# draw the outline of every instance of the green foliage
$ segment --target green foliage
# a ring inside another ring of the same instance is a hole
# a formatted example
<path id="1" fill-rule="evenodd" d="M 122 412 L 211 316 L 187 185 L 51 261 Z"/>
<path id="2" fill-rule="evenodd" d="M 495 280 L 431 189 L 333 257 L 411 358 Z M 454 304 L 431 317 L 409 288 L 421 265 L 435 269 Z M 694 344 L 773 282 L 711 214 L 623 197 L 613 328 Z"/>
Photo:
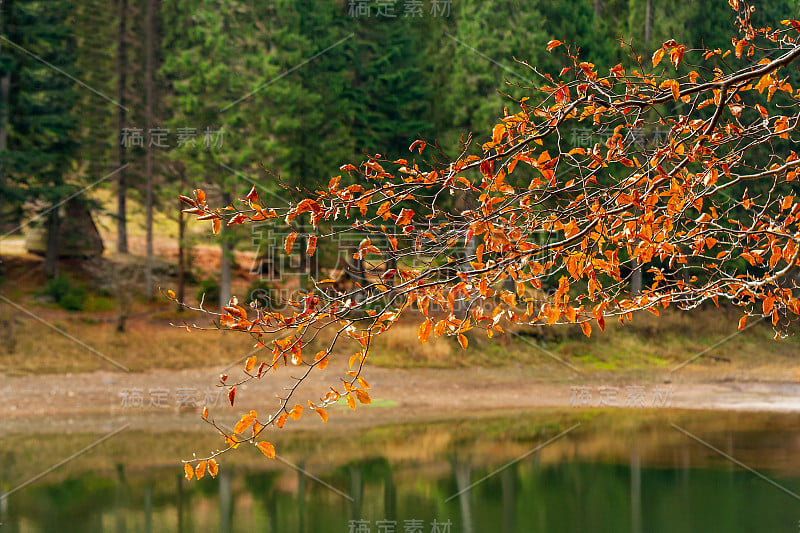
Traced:
<path id="1" fill-rule="evenodd" d="M 3 50 L 7 55 L 3 63 L 11 65 L 8 126 L 8 150 L 2 156 L 5 179 L 11 179 L 3 193 L 13 199 L 42 200 L 49 204 L 56 202 L 74 189 L 67 178 L 73 169 L 78 146 L 76 134 L 78 124 L 75 106 L 78 99 L 77 88 L 72 80 L 23 51 L 29 51 L 58 69 L 75 74 L 75 39 L 68 21 L 71 10 L 70 2 L 56 0 L 51 2 L 16 2 L 3 7 L 8 38 L 19 47 L 12 47 L 4 43 Z"/>
<path id="2" fill-rule="evenodd" d="M 80 284 L 75 285 L 64 275 L 49 280 L 41 292 L 42 295 L 50 297 L 62 308 L 71 311 L 78 311 L 83 310 L 88 295 L 85 286 Z"/>
<path id="3" fill-rule="evenodd" d="M 208 279 L 201 282 L 200 286 L 197 291 L 196 296 L 198 302 L 203 301 L 205 306 L 211 306 L 220 305 L 220 291 L 219 282 L 215 279 Z"/>

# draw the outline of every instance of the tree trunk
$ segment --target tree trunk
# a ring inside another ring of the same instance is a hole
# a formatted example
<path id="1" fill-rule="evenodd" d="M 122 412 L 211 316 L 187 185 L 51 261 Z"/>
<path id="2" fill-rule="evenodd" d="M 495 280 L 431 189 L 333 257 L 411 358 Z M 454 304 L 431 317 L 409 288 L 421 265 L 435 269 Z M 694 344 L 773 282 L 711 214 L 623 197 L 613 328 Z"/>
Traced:
<path id="1" fill-rule="evenodd" d="M 597 18 L 601 17 L 602 13 L 602 0 L 594 0 L 594 12 Z"/>
<path id="2" fill-rule="evenodd" d="M 647 0 L 646 4 L 645 23 L 645 41 L 647 45 L 651 42 L 652 34 L 652 0 Z"/>
<path id="3" fill-rule="evenodd" d="M 185 227 L 186 225 L 183 210 L 184 205 L 182 201 L 178 200 L 180 207 L 178 218 L 178 262 L 177 269 L 178 285 L 177 298 L 179 302 L 183 302 L 185 298 Z M 178 313 L 183 311 L 183 305 L 178 305 L 177 309 Z"/>
<path id="4" fill-rule="evenodd" d="M 126 28 L 127 0 L 118 0 L 118 11 L 117 90 L 117 120 L 119 140 L 118 139 L 116 167 L 119 168 L 125 165 L 126 157 L 126 151 L 123 142 L 123 130 L 126 126 L 126 114 L 125 105 L 127 62 L 126 53 L 126 44 L 125 40 Z M 125 170 L 119 170 L 117 181 L 117 252 L 123 254 L 128 254 L 126 201 L 127 185 Z"/>
<path id="5" fill-rule="evenodd" d="M 641 263 L 636 259 L 633 263 L 635 266 L 631 274 L 630 283 L 630 292 L 631 296 L 636 296 L 641 293 L 642 285 L 642 270 Z"/>
<path id="6" fill-rule="evenodd" d="M 58 264 L 60 241 L 59 228 L 60 224 L 59 207 L 51 209 L 47 217 L 47 222 L 46 226 L 47 230 L 47 238 L 44 267 L 45 273 L 49 278 L 55 278 L 58 274 Z"/>
<path id="7" fill-rule="evenodd" d="M 231 282 L 232 278 L 231 271 L 231 263 L 232 245 L 230 241 L 230 230 L 223 222 L 221 230 L 221 256 L 219 292 L 220 298 L 220 305 L 224 306 L 227 305 L 232 295 L 231 288 Z M 222 201 L 223 205 L 229 205 L 231 202 L 229 193 L 226 190 L 222 195 Z"/>
<path id="8" fill-rule="evenodd" d="M 154 298 L 153 261 L 153 151 L 152 143 L 149 139 L 146 144 L 145 161 L 146 185 L 146 262 L 145 273 L 146 297 L 151 300 Z M 146 0 L 145 19 L 145 89 L 146 93 L 145 114 L 146 130 L 151 133 L 153 127 L 153 55 L 154 39 L 153 22 L 154 0 Z"/>
<path id="9" fill-rule="evenodd" d="M 8 104 L 10 88 L 11 62 L 11 57 L 7 58 L 3 53 L 2 43 L 0 40 L 0 69 L 3 69 L 0 73 L 0 158 L 3 158 L 7 147 Z M 4 33 L 4 24 L 5 16 L 4 9 L 10 11 L 10 3 L 8 0 L 4 5 L 0 5 L 0 34 Z M 0 191 L 3 191 L 5 184 L 5 177 L 4 173 L 3 160 L 0 159 Z M 0 229 L 4 220 L 4 193 L 0 195 Z M 2 272 L 3 266 L 2 260 L 0 255 L 0 272 Z"/>

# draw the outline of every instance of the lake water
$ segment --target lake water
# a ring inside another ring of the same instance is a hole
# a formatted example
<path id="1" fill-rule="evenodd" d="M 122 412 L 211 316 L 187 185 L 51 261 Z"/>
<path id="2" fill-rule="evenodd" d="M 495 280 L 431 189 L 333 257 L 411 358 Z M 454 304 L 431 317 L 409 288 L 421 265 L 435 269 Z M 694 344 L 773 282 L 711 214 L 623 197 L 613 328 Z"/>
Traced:
<path id="1" fill-rule="evenodd" d="M 558 411 L 475 417 L 470 420 L 333 432 L 329 434 L 290 434 L 274 439 L 281 459 L 270 461 L 249 448 L 222 457 L 219 476 L 190 482 L 183 479 L 177 455 L 206 444 L 206 434 L 131 431 L 118 435 L 7 497 L 0 508 L 0 533 L 32 531 L 140 531 L 225 532 L 254 531 L 311 533 L 476 532 L 798 532 L 800 521 L 800 418 L 796 415 L 620 410 L 598 411 Z M 0 489 L 7 491 L 79 449 L 98 436 L 41 435 L 0 436 Z"/>

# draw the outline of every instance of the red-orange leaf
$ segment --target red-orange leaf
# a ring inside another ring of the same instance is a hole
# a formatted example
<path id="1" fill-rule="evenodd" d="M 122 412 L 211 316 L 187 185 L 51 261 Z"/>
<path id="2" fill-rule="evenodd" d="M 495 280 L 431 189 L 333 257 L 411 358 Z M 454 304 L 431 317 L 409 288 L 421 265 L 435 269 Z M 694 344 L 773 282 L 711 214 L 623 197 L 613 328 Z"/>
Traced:
<path id="1" fill-rule="evenodd" d="M 548 52 L 562 44 L 562 42 L 558 40 L 550 40 L 547 44 L 546 50 L 548 51 Z"/>
<path id="2" fill-rule="evenodd" d="M 328 421 L 328 416 L 326 410 L 321 408 L 317 408 L 316 410 L 315 408 L 316 413 L 320 416 L 324 423 Z"/>
<path id="3" fill-rule="evenodd" d="M 216 476 L 218 472 L 218 466 L 215 460 L 213 459 L 209 459 L 208 462 L 208 470 L 209 474 L 213 477 L 217 477 Z"/>
<path id="4" fill-rule="evenodd" d="M 296 232 L 292 232 L 291 234 L 286 237 L 285 242 L 284 248 L 286 253 L 290 254 L 293 247 L 293 245 L 297 237 L 297 233 Z"/>
<path id="5" fill-rule="evenodd" d="M 234 405 L 235 393 L 236 391 L 235 387 L 230 389 L 228 393 L 228 397 L 231 407 L 235 406 Z"/>
<path id="6" fill-rule="evenodd" d="M 399 217 L 397 221 L 397 225 L 406 225 L 410 223 L 415 213 L 413 210 L 404 208 L 401 212 Z"/>

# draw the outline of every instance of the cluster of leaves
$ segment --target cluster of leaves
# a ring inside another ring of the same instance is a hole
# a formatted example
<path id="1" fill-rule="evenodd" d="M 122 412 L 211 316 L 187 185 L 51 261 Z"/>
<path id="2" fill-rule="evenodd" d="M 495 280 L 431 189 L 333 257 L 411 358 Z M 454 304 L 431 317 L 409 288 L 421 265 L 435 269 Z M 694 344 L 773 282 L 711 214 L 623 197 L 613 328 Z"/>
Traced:
<path id="1" fill-rule="evenodd" d="M 790 86 L 785 70 L 800 55 L 799 22 L 787 19 L 780 28 L 753 28 L 748 5 L 730 0 L 741 35 L 731 41 L 732 50 L 691 49 L 670 39 L 645 61 L 634 53 L 635 68 L 612 66 L 606 75 L 579 57 L 578 50 L 553 40 L 547 49 L 563 52 L 568 63 L 557 78 L 531 68 L 531 96 L 520 99 L 517 113 L 506 113 L 478 152 L 441 165 L 442 153 L 421 139 L 409 148 L 418 159 L 387 160 L 378 155 L 341 167 L 351 185 L 344 186 L 340 175 L 292 205 L 270 208 L 260 205 L 255 188 L 236 205 L 212 209 L 201 190 L 183 199 L 199 220 L 211 220 L 215 234 L 221 226 L 282 217 L 288 225 L 301 215 L 311 222 L 305 253 L 314 254 L 317 240 L 332 239 L 339 230 L 325 230 L 333 221 L 344 220 L 365 236 L 352 257 L 367 265 L 365 278 L 349 291 L 335 290 L 330 280 L 318 280 L 289 315 L 256 308 L 246 311 L 234 299 L 217 313 L 222 327 L 252 334 L 263 351 L 247 360 L 242 378 L 234 383 L 221 376 L 233 407 L 236 387 L 276 370 L 281 361 L 306 369 L 281 398 L 277 410 L 263 420 L 250 410 L 230 433 L 209 420 L 224 436 L 228 448 L 214 452 L 211 458 L 249 440 L 270 457 L 275 455 L 271 443 L 257 440 L 266 428 L 299 419 L 304 408 L 293 400 L 298 387 L 312 371 L 325 369 L 335 343 L 348 338 L 359 344 L 341 386 L 308 405 L 326 420 L 325 408 L 345 396 L 350 407 L 370 402 L 362 372 L 374 337 L 387 331 L 403 317 L 418 316 L 420 343 L 431 336 L 454 336 L 466 349 L 468 330 L 483 329 L 489 337 L 503 331 L 503 322 L 525 325 L 579 324 L 586 337 L 615 317 L 622 325 L 641 309 L 655 314 L 671 304 L 685 309 L 722 298 L 746 310 L 744 315 L 769 317 L 779 336 L 800 311 L 796 280 L 790 276 L 800 257 L 800 206 L 793 191 L 800 158 L 791 148 L 791 136 L 798 125 L 800 91 Z M 586 124 L 602 141 L 589 148 L 571 146 L 565 130 L 575 124 Z M 330 327 L 334 340 L 311 358 L 302 351 Z M 627 279 L 639 268 L 648 273 L 648 282 L 637 292 L 630 292 Z M 646 135 L 656 127 L 669 130 L 664 139 L 652 140 Z M 285 250 L 290 253 L 299 235 L 293 231 L 285 238 Z M 461 210 L 452 209 L 446 197 L 460 197 Z M 766 158 L 752 155 L 765 145 L 770 150 Z"/>

